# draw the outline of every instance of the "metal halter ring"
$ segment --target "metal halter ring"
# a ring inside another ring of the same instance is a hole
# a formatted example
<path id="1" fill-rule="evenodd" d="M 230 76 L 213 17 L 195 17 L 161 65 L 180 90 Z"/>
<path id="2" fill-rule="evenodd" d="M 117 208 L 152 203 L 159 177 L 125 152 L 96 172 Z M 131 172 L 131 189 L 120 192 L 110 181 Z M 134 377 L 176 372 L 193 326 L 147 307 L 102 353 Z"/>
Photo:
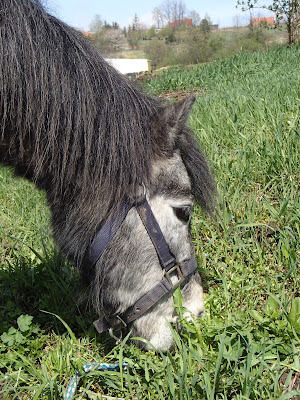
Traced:
<path id="1" fill-rule="evenodd" d="M 173 288 L 177 288 L 185 279 L 185 278 L 181 269 L 180 265 L 177 264 L 171 268 L 167 271 L 164 271 L 164 277 Z M 177 274 L 178 282 L 177 282 L 174 284 L 173 285 L 171 278 L 171 274 L 174 272 L 178 273 Z"/>
<path id="2" fill-rule="evenodd" d="M 114 343 L 117 345 L 121 343 L 122 339 L 122 332 L 120 329 L 119 333 L 120 331 L 120 337 L 115 336 L 114 331 L 114 329 L 113 328 L 109 328 L 108 331 L 109 335 L 114 339 L 115 339 L 116 342 Z"/>

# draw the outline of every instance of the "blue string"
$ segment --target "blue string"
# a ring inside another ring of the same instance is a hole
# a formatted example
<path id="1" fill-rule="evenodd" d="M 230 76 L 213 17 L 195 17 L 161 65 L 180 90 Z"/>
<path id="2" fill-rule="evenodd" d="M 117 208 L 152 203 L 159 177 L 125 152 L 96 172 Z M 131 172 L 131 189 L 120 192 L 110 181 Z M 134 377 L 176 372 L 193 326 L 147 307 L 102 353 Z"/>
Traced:
<path id="1" fill-rule="evenodd" d="M 72 400 L 75 395 L 78 384 L 83 375 L 93 370 L 108 371 L 117 371 L 121 368 L 119 363 L 112 364 L 106 363 L 102 363 L 92 362 L 94 363 L 90 363 L 83 365 L 81 370 L 76 372 L 69 382 L 66 392 L 64 396 L 64 400 Z M 128 365 L 128 363 L 124 362 L 122 364 L 122 369 L 126 369 Z"/>

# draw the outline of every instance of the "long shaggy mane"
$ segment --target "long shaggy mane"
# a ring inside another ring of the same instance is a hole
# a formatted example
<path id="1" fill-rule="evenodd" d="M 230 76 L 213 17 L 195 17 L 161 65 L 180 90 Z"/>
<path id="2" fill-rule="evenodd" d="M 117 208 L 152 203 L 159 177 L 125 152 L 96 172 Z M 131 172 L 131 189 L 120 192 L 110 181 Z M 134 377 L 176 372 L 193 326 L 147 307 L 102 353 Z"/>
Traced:
<path id="1" fill-rule="evenodd" d="M 46 168 L 51 174 L 51 185 L 55 193 L 59 193 L 74 181 L 78 181 L 84 191 L 86 185 L 101 186 L 109 197 L 118 198 L 118 194 L 128 191 L 128 185 L 135 185 L 148 174 L 150 161 L 153 156 L 151 149 L 150 117 L 159 105 L 157 101 L 143 95 L 103 60 L 96 49 L 79 32 L 46 13 L 38 0 L 2 0 L 0 8 L 1 28 L 0 54 L 1 60 L 0 99 L 2 139 L 9 130 L 11 152 L 14 147 L 12 143 L 18 143 L 18 153 L 14 162 L 22 164 L 23 159 L 27 165 L 27 151 L 30 146 L 31 158 L 27 173 L 32 175 L 37 182 L 44 178 Z"/>
<path id="2" fill-rule="evenodd" d="M 80 263 L 85 250 L 99 226 L 113 206 L 117 207 L 124 194 L 136 193 L 137 187 L 141 182 L 147 183 L 153 159 L 163 154 L 165 150 L 159 145 L 164 139 L 153 133 L 153 123 L 164 110 L 159 101 L 142 93 L 131 83 L 112 68 L 82 34 L 46 12 L 38 0 L 1 0 L 0 11 L 0 162 L 14 166 L 18 173 L 31 179 L 41 188 L 46 189 L 53 220 L 54 234 L 59 245 L 76 263 Z M 211 179 L 206 163 L 196 166 L 197 151 L 193 153 L 195 143 L 186 139 L 181 145 L 188 171 L 193 173 L 192 180 L 196 188 L 207 182 L 204 192 L 196 195 L 202 205 L 207 209 L 211 196 Z M 199 166 L 198 178 L 196 171 Z"/>

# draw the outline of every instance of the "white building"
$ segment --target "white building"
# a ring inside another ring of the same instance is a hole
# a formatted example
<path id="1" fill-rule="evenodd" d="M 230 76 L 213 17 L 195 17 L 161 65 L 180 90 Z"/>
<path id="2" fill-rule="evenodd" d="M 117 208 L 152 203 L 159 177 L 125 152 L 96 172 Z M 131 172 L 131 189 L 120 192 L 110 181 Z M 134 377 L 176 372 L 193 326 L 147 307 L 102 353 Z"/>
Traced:
<path id="1" fill-rule="evenodd" d="M 145 59 L 106 59 L 107 62 L 111 64 L 114 68 L 123 74 L 136 74 L 142 72 L 146 72 L 150 70 L 150 64 L 149 60 Z"/>

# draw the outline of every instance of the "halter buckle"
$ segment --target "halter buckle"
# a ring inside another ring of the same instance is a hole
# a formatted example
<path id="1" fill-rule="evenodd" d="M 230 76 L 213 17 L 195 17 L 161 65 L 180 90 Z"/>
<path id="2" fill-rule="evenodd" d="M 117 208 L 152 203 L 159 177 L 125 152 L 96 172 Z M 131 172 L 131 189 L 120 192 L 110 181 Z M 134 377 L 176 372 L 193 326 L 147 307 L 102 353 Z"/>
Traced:
<path id="1" fill-rule="evenodd" d="M 164 276 L 165 278 L 172 287 L 173 288 L 177 288 L 185 279 L 184 275 L 181 269 L 180 265 L 177 264 L 171 268 L 167 271 L 164 272 Z M 176 272 L 178 280 L 179 281 L 174 284 L 173 285 L 171 278 L 171 274 L 175 272 Z"/>

